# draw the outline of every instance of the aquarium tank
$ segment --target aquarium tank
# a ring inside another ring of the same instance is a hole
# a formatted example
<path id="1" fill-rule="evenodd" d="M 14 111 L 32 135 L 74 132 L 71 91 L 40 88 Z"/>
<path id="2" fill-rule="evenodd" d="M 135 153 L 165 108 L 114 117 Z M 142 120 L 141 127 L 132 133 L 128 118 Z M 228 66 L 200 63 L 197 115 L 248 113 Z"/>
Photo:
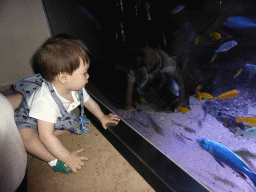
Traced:
<path id="1" fill-rule="evenodd" d="M 73 16 L 81 19 L 78 25 L 85 34 L 76 32 L 74 27 L 66 32 L 71 35 L 75 35 L 84 40 L 94 56 L 90 65 L 88 91 L 98 99 L 108 108 L 119 116 L 127 125 L 180 167 L 209 191 L 256 191 L 256 69 L 256 1 L 250 0 L 241 1 L 237 0 L 172 1 L 162 0 L 118 0 L 107 3 L 99 4 L 87 1 L 77 1 L 73 6 Z M 89 30 L 94 30 L 92 37 L 93 41 L 85 37 Z M 53 33 L 62 32 L 59 28 L 52 27 Z M 44 1 L 46 6 L 49 1 Z M 51 24 L 51 17 L 48 16 Z"/>

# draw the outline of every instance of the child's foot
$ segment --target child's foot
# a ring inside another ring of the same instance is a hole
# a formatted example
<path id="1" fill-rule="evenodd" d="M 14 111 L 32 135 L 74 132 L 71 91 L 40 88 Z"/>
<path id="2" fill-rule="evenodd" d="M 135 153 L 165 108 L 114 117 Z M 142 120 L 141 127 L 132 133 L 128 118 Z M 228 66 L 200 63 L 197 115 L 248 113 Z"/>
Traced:
<path id="1" fill-rule="evenodd" d="M 74 171 L 71 170 L 66 170 L 67 168 L 67 166 L 62 162 L 58 160 L 57 161 L 56 165 L 52 166 L 49 164 L 55 172 L 71 173 Z"/>

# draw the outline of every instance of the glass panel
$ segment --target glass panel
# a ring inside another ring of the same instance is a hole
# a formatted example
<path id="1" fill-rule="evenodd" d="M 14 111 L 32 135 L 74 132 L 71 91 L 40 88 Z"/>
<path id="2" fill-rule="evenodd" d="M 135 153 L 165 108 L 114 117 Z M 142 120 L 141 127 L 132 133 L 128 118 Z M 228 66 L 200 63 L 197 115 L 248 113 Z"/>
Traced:
<path id="1" fill-rule="evenodd" d="M 224 0 L 184 1 L 171 2 L 166 0 L 137 0 L 95 1 L 64 1 L 58 4 L 57 1 L 44 0 L 46 7 L 53 10 L 47 11 L 53 34 L 64 32 L 82 39 L 96 57 L 91 62 L 89 71 L 90 77 L 88 87 L 93 84 L 92 94 L 116 113 L 137 132 L 196 179 L 213 191 L 253 191 L 256 187 L 256 155 L 255 138 L 256 132 L 255 125 L 256 121 L 255 96 L 256 87 L 255 82 L 256 67 L 255 54 L 256 10 L 255 1 Z M 62 10 L 56 13 L 56 9 Z"/>
<path id="2" fill-rule="evenodd" d="M 112 55 L 108 58 L 98 58 L 91 62 L 91 81 L 107 99 L 103 103 L 109 107 L 135 130 L 199 181 L 213 191 L 251 191 L 256 188 L 255 139 L 256 132 L 255 125 L 256 121 L 255 100 L 255 76 L 256 72 L 254 46 L 256 25 L 255 2 L 251 1 L 244 2 L 236 1 L 200 1 L 200 3 L 191 3 L 181 2 L 171 5 L 164 1 L 128 1 L 123 0 L 116 2 L 119 13 L 119 29 L 115 32 L 117 44 Z M 100 76 L 105 82 L 97 81 L 98 76 L 94 78 L 93 64 L 105 72 Z M 99 94 L 96 98 L 101 98 Z"/>

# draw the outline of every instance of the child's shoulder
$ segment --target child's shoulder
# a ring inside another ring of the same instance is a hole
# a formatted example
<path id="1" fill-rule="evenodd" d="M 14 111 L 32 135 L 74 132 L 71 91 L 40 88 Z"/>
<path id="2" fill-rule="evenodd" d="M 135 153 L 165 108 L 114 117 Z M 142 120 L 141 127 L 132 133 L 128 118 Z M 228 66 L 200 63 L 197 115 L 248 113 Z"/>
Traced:
<path id="1" fill-rule="evenodd" d="M 50 94 L 51 96 L 50 91 L 47 85 L 43 82 L 42 84 L 37 91 L 38 98 L 39 97 L 48 97 Z"/>
<path id="2" fill-rule="evenodd" d="M 166 51 L 160 50 L 158 51 L 158 55 L 165 57 L 171 57 L 167 54 L 169 53 L 164 52 Z"/>
<path id="3" fill-rule="evenodd" d="M 31 106 L 32 104 L 35 105 L 39 105 L 37 104 L 42 103 L 46 105 L 55 105 L 55 102 L 53 98 L 47 85 L 43 82 L 41 86 L 34 94 L 31 99 Z"/>
<path id="4" fill-rule="evenodd" d="M 42 85 L 34 94 L 30 99 L 30 103 L 28 103 L 30 109 L 29 112 L 29 116 L 33 118 L 38 119 L 49 122 L 54 123 L 56 122 L 60 112 L 60 110 L 58 106 L 52 96 L 47 86 L 44 86 L 42 83 Z"/>

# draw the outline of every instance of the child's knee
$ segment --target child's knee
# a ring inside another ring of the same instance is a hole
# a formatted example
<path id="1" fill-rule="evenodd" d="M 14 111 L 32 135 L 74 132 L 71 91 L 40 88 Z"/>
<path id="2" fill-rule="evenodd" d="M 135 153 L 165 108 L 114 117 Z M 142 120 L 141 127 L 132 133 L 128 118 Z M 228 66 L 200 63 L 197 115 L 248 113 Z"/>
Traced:
<path id="1" fill-rule="evenodd" d="M 14 110 L 15 108 L 16 110 L 17 106 L 18 108 L 22 100 L 22 95 L 20 93 L 16 93 L 16 94 L 6 96 L 6 97 L 12 105 Z"/>
<path id="2" fill-rule="evenodd" d="M 26 148 L 26 145 L 30 143 L 33 139 L 38 138 L 38 135 L 33 129 L 29 128 L 26 128 L 19 130 L 19 133 L 21 138 L 23 142 L 23 144 Z"/>

